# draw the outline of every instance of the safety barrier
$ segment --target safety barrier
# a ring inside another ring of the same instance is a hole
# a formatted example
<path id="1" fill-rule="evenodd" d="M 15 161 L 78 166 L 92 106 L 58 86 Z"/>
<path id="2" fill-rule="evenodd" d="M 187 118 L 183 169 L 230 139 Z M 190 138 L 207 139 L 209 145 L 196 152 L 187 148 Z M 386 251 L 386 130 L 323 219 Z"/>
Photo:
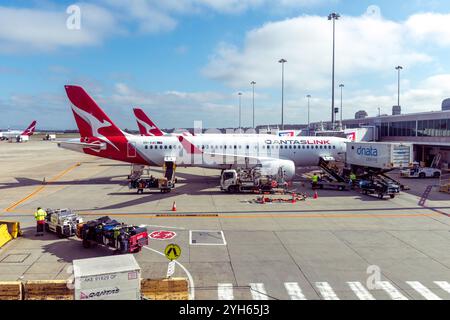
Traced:
<path id="1" fill-rule="evenodd" d="M 19 281 L 4 281 L 0 282 L 0 300 L 22 300 L 22 293 L 23 287 L 21 282 Z"/>
<path id="2" fill-rule="evenodd" d="M 141 282 L 141 292 L 142 296 L 146 299 L 155 300 L 188 300 L 188 283 L 187 279 L 183 278 L 171 278 L 169 279 L 143 279 Z"/>
<path id="3" fill-rule="evenodd" d="M 24 292 L 23 299 L 26 300 L 73 300 L 74 294 L 73 289 L 69 289 L 66 280 L 28 280 L 23 283 L 24 288 Z"/>
<path id="4" fill-rule="evenodd" d="M 26 281 L 6 281 L 0 282 L 0 300 L 74 300 L 74 290 L 69 288 L 66 280 L 28 280 Z M 141 279 L 141 293 L 144 299 L 155 300 L 188 300 L 188 281 L 184 278 L 172 278 L 168 279 Z"/>
<path id="5" fill-rule="evenodd" d="M 12 240 L 12 237 L 8 231 L 7 225 L 5 224 L 0 224 L 0 248 L 4 245 L 11 240 Z"/>
<path id="6" fill-rule="evenodd" d="M 20 228 L 20 224 L 19 222 L 7 221 L 0 220 L 0 248 L 4 245 L 11 240 L 16 238 L 21 235 L 22 235 L 22 232 Z"/>

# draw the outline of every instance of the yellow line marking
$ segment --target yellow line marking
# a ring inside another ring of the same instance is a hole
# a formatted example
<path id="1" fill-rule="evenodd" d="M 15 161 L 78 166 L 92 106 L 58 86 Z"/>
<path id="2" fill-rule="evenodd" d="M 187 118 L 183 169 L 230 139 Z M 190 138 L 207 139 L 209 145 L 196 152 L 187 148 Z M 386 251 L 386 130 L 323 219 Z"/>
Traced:
<path id="1" fill-rule="evenodd" d="M 88 216 L 94 216 L 105 215 L 117 217 L 140 218 L 212 218 L 210 219 L 218 218 L 222 219 L 231 218 L 369 218 L 386 217 L 390 218 L 399 217 L 425 217 L 440 216 L 436 213 L 422 214 L 357 214 L 359 213 L 351 214 L 253 214 L 231 215 L 224 215 L 212 216 L 207 214 L 189 215 L 190 214 L 182 215 L 178 214 L 171 217 L 170 214 L 163 214 L 165 213 L 150 215 L 129 214 L 119 213 L 95 212 L 77 212 L 81 215 Z"/>
<path id="2" fill-rule="evenodd" d="M 37 194 L 43 190 L 49 184 L 56 181 L 69 172 L 76 168 L 76 167 L 80 166 L 80 163 L 77 163 L 64 170 L 56 176 L 49 180 L 46 184 L 41 186 L 36 189 L 31 193 L 25 197 L 14 203 L 9 207 L 4 210 L 4 211 L 8 212 L 12 212 L 17 206 L 23 203 Z"/>

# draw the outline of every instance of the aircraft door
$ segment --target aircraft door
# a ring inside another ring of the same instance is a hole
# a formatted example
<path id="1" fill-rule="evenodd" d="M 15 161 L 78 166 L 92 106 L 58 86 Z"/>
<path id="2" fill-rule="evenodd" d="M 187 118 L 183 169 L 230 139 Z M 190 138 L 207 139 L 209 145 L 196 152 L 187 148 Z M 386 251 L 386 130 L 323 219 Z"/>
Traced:
<path id="1" fill-rule="evenodd" d="M 135 158 L 136 156 L 136 143 L 134 142 L 128 142 L 127 147 L 127 156 L 131 158 Z"/>

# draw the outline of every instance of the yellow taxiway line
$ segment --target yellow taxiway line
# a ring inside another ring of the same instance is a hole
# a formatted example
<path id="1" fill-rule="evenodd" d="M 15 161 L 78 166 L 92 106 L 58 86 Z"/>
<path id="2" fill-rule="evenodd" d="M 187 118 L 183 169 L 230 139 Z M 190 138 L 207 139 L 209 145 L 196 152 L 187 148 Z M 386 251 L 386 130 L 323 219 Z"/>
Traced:
<path id="1" fill-rule="evenodd" d="M 64 170 L 57 175 L 51 179 L 45 184 L 41 186 L 36 189 L 31 193 L 25 197 L 14 203 L 10 206 L 3 211 L 9 212 L 13 212 L 14 209 L 18 206 L 36 195 L 44 189 L 49 184 L 58 180 L 63 176 L 77 167 L 80 166 L 80 163 L 77 163 Z"/>

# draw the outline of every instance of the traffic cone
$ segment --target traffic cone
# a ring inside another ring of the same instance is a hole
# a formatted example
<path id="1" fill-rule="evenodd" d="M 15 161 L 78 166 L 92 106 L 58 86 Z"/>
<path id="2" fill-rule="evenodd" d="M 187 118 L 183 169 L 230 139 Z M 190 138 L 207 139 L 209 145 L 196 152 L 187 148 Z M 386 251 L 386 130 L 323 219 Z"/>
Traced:
<path id="1" fill-rule="evenodd" d="M 292 202 L 293 204 L 296 203 L 296 194 L 294 193 L 292 193 Z"/>
<path id="2" fill-rule="evenodd" d="M 316 189 L 314 193 L 313 199 L 317 199 L 318 198 L 318 194 Z"/>
<path id="3" fill-rule="evenodd" d="M 177 211 L 176 206 L 176 202 L 175 201 L 173 202 L 172 211 L 176 212 L 174 211 Z"/>

